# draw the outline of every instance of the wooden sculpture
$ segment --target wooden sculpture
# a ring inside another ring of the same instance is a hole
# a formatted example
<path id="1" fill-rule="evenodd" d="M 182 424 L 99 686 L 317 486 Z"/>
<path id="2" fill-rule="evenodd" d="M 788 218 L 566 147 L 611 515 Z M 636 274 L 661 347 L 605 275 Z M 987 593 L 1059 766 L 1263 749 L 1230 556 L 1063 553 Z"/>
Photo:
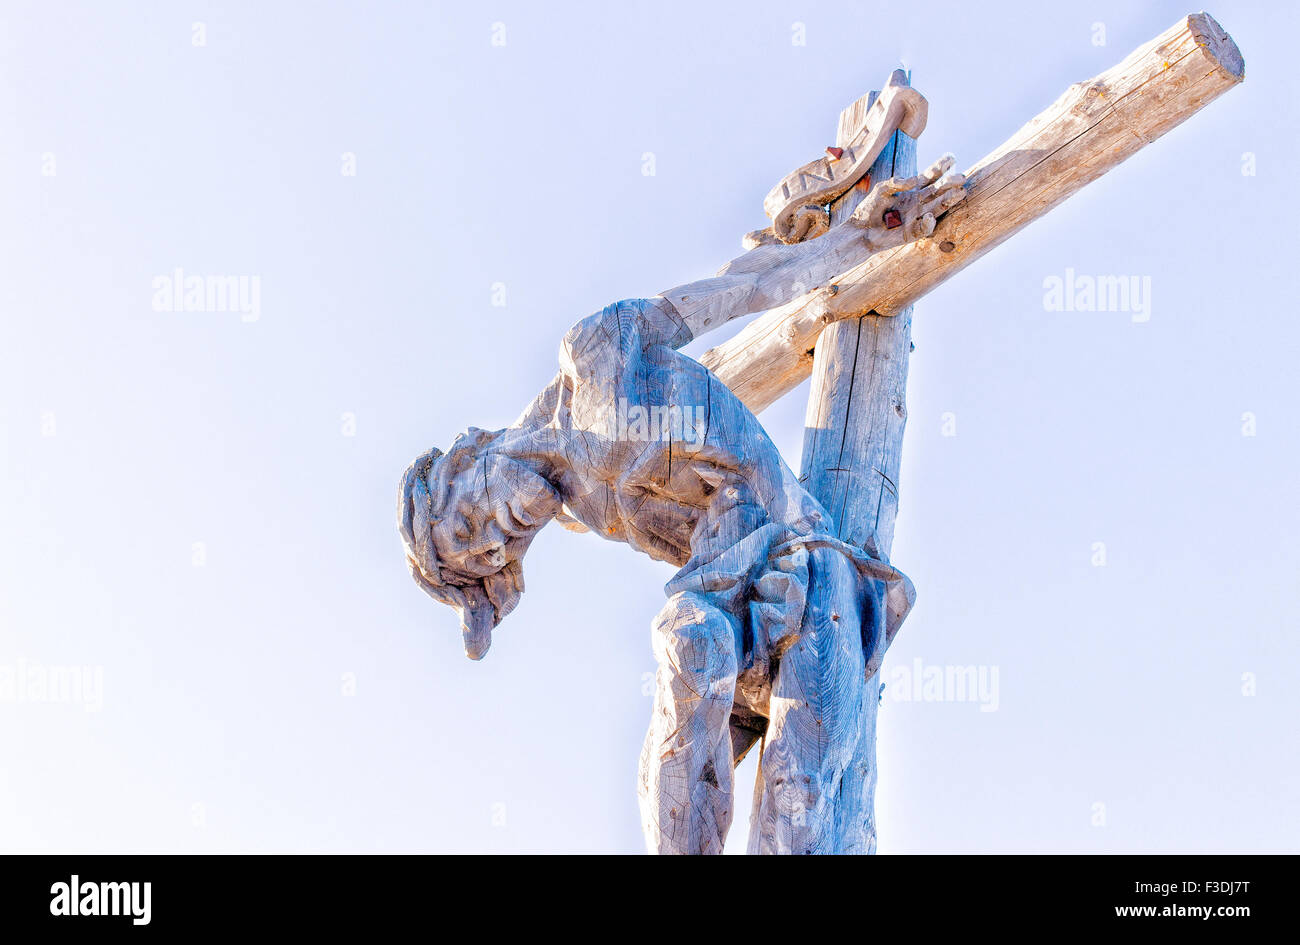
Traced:
<path id="1" fill-rule="evenodd" d="M 772 227 L 745 236 L 746 252 L 712 276 L 649 298 L 620 301 L 577 323 L 562 339 L 559 374 L 508 429 L 463 433 L 446 453 L 429 449 L 407 469 L 398 494 L 398 519 L 411 575 L 429 595 L 459 611 L 467 655 L 479 660 L 523 591 L 522 559 L 534 535 L 550 521 L 619 542 L 679 567 L 651 631 L 658 669 L 653 715 L 640 761 L 639 794 L 647 846 L 654 852 L 721 853 L 732 818 L 734 766 L 757 741 L 763 742 L 749 850 L 760 853 L 874 852 L 874 739 L 881 659 L 915 597 L 912 585 L 890 562 L 913 301 L 1240 81 L 1245 73 L 1237 47 L 1209 15 L 1187 17 L 1109 72 L 1073 87 L 998 150 L 960 175 L 947 155 L 916 177 L 913 140 L 924 127 L 928 107 L 901 72 L 842 113 L 834 147 L 775 186 L 764 203 Z M 754 415 L 813 372 L 802 475 L 796 478 Z M 697 362 L 679 352 L 685 343 L 738 317 L 767 312 Z"/>

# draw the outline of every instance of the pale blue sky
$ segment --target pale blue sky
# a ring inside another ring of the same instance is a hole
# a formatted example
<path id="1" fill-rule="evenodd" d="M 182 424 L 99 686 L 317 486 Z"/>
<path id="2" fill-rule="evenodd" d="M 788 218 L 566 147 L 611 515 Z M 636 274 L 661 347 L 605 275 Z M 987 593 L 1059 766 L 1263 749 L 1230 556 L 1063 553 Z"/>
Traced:
<path id="1" fill-rule="evenodd" d="M 0 664 L 102 667 L 102 706 L 0 700 L 0 850 L 641 850 L 634 771 L 648 715 L 649 629 L 671 569 L 599 539 L 548 528 L 526 560 L 528 591 L 482 664 L 465 660 L 454 614 L 423 596 L 404 571 L 392 501 L 404 465 L 465 427 L 506 425 L 554 372 L 557 342 L 569 324 L 606 304 L 704 276 L 736 253 L 772 182 L 831 143 L 837 111 L 904 63 L 931 105 L 920 161 L 950 150 L 968 167 L 1077 81 L 1105 70 L 1190 10 L 1177 2 L 910 4 L 776 2 L 603 4 L 2 3 L 0 31 Z M 878 809 L 881 852 L 1294 850 L 1300 847 L 1297 424 L 1296 109 L 1292 5 L 1223 2 L 1211 10 L 1244 51 L 1247 81 L 918 304 L 894 561 L 915 580 L 920 598 L 886 661 Z M 260 314 L 155 311 L 151 281 L 175 270 L 260 279 Z M 1066 273 L 1150 277 L 1152 315 L 1044 311 L 1043 281 Z M 893 673 L 921 665 L 997 667 L 997 703 L 899 701 Z M 761 415 L 789 462 L 798 465 L 806 387 Z M 744 846 L 749 784 L 742 778 L 733 840 Z"/>

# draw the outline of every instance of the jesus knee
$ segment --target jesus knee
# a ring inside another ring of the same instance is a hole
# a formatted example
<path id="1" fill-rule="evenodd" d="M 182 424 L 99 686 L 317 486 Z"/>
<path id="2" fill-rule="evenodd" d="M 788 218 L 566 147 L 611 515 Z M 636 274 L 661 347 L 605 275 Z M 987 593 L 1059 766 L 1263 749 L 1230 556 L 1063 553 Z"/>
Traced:
<path id="1" fill-rule="evenodd" d="M 674 702 L 685 704 L 700 701 L 722 703 L 729 709 L 733 699 L 737 671 L 736 628 L 735 620 L 696 593 L 682 592 L 672 596 L 656 618 L 653 627 L 654 646 L 661 673 L 668 673 L 667 684 L 671 689 Z"/>

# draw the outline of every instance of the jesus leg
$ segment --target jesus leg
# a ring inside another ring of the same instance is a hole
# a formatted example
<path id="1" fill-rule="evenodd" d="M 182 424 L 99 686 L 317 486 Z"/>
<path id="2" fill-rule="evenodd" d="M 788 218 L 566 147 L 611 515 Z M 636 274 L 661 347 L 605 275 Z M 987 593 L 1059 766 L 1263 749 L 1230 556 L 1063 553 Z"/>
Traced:
<path id="1" fill-rule="evenodd" d="M 763 784 L 752 817 L 749 850 L 751 854 L 823 854 L 836 852 L 835 813 L 842 781 L 853 756 L 866 705 L 865 666 L 860 628 L 862 612 L 860 581 L 853 565 L 839 553 L 821 548 L 810 554 L 808 595 L 799 640 L 782 655 L 771 692 L 769 725 L 760 763 Z"/>
<path id="2" fill-rule="evenodd" d="M 638 792 L 647 847 L 651 853 L 721 854 L 733 812 L 733 764 L 729 724 L 737 674 L 736 629 L 732 618 L 693 593 L 680 593 L 671 597 L 656 619 L 652 632 L 658 666 L 656 695 L 650 727 L 641 756 Z"/>

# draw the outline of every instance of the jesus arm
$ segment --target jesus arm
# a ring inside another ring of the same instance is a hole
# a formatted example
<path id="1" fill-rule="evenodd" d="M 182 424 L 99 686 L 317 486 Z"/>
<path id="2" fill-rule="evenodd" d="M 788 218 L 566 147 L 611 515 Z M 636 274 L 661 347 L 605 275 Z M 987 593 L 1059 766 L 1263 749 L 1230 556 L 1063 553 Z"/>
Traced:
<path id="1" fill-rule="evenodd" d="M 964 197 L 964 179 L 960 174 L 945 176 L 954 163 L 948 155 L 917 177 L 903 180 L 891 179 L 878 183 L 847 222 L 814 239 L 792 244 L 773 243 L 757 247 L 728 263 L 714 276 L 670 289 L 659 295 L 674 307 L 694 338 L 717 328 L 734 318 L 774 308 L 828 283 L 881 250 L 926 237 L 933 231 L 936 219 Z M 899 214 L 894 219 L 885 216 L 892 212 Z"/>

